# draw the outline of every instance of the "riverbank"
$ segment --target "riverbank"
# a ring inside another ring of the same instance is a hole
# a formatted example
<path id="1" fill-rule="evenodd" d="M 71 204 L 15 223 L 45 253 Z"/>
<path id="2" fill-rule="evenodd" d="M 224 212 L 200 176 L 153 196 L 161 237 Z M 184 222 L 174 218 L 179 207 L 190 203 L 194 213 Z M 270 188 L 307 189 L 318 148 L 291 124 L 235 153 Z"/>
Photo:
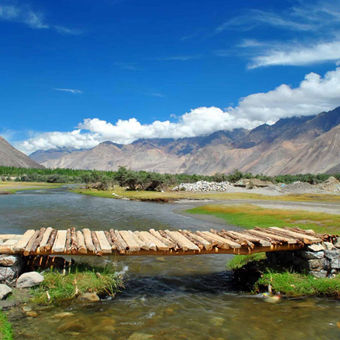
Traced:
<path id="1" fill-rule="evenodd" d="M 0 181 L 0 195 L 3 194 L 12 194 L 17 192 L 18 191 L 30 190 L 49 189 L 53 189 L 58 188 L 63 186 L 64 184 L 60 183 L 56 183 L 34 182 L 20 182 L 8 181 L 4 182 Z"/>
<path id="2" fill-rule="evenodd" d="M 164 202 L 164 203 L 185 200 L 205 200 L 224 201 L 240 199 L 241 200 L 250 200 L 277 201 L 316 202 L 340 202 L 340 195 L 332 194 L 313 194 L 309 193 L 299 194 L 280 194 L 270 195 L 267 191 L 253 192 L 256 190 L 248 189 L 238 188 L 236 192 L 198 192 L 176 191 L 166 191 L 162 192 L 154 191 L 134 191 L 126 190 L 116 185 L 112 190 L 101 190 L 80 188 L 78 189 L 73 189 L 72 192 L 80 194 L 98 197 L 135 200 L 143 201 Z"/>
<path id="3" fill-rule="evenodd" d="M 234 283 L 239 289 L 250 292 L 253 294 L 257 294 L 265 292 L 270 292 L 270 296 L 278 294 L 288 297 L 304 297 L 308 296 L 329 297 L 340 298 L 340 273 L 332 278 L 317 278 L 312 275 L 293 271 L 291 267 L 286 267 L 278 264 L 274 265 L 267 258 L 265 254 L 256 254 L 254 255 L 236 255 L 228 264 L 228 268 L 233 271 L 233 279 Z"/>
<path id="4" fill-rule="evenodd" d="M 305 210 L 268 209 L 249 204 L 247 205 L 205 205 L 187 210 L 186 213 L 197 215 L 205 215 L 224 220 L 228 224 L 235 225 L 244 228 L 252 228 L 255 226 L 265 228 L 274 226 L 279 227 L 298 227 L 302 229 L 311 229 L 318 233 L 340 234 L 340 215 L 330 214 L 318 212 L 313 212 Z"/>

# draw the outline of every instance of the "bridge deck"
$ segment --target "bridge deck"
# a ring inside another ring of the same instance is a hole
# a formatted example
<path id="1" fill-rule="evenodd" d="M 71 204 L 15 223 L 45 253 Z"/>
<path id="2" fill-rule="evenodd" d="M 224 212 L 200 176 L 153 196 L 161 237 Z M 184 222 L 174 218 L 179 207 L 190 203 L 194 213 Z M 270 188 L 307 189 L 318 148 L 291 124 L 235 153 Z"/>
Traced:
<path id="1" fill-rule="evenodd" d="M 112 254 L 125 255 L 183 255 L 206 254 L 247 254 L 259 252 L 300 249 L 308 244 L 319 243 L 323 241 L 329 241 L 334 237 L 326 234 L 317 234 L 311 230 L 304 230 L 297 228 L 278 228 L 274 227 L 265 229 L 256 228 L 237 232 L 224 230 L 196 231 L 180 230 L 176 231 L 162 230 L 136 231 L 124 230 L 92 231 L 88 229 L 77 230 L 73 228 L 65 230 L 57 230 L 49 227 L 35 230 L 28 230 L 22 235 L 0 235 L 0 239 L 4 243 L 0 244 L 0 254 L 47 255 L 108 255 Z"/>

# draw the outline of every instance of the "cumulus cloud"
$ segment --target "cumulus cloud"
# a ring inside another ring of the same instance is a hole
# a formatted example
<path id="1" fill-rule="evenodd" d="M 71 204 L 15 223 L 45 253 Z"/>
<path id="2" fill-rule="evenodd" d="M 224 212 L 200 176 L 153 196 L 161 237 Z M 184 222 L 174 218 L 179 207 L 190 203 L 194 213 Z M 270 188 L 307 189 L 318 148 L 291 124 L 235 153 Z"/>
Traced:
<path id="1" fill-rule="evenodd" d="M 96 118 L 88 118 L 79 124 L 75 130 L 68 132 L 49 132 L 38 134 L 25 141 L 16 143 L 17 147 L 27 153 L 40 149 L 47 149 L 60 147 L 91 148 L 104 141 L 111 141 L 116 143 L 127 144 L 141 138 L 176 138 L 206 135 L 219 130 L 231 130 L 235 128 L 253 128 L 264 123 L 274 122 L 281 118 L 296 116 L 309 115 L 332 109 L 340 105 L 340 68 L 327 72 L 323 77 L 315 73 L 308 73 L 296 88 L 283 84 L 268 92 L 252 94 L 241 99 L 237 106 L 223 110 L 217 107 L 199 107 L 178 117 L 175 121 L 155 121 L 150 124 L 143 124 L 135 118 L 120 120 L 114 123 Z"/>

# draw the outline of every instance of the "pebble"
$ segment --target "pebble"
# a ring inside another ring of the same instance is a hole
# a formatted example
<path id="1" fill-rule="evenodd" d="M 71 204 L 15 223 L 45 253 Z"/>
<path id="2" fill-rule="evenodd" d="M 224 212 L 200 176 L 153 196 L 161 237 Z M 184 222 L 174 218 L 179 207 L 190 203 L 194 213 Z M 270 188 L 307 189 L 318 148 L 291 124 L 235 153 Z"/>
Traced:
<path id="1" fill-rule="evenodd" d="M 26 316 L 35 318 L 36 317 L 38 316 L 38 313 L 34 311 L 29 311 L 25 312 Z"/>

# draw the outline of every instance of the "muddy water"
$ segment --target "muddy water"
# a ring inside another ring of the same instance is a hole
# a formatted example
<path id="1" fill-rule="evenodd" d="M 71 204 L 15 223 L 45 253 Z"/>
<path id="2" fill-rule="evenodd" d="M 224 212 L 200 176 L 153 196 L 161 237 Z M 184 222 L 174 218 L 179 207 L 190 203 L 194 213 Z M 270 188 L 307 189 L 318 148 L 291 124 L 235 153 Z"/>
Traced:
<path id="1" fill-rule="evenodd" d="M 231 258 L 226 255 L 208 255 L 210 256 L 106 258 L 118 270 L 126 273 L 126 289 L 114 299 L 94 304 L 82 304 L 74 303 L 60 307 L 35 309 L 39 315 L 35 318 L 26 317 L 20 310 L 13 309 L 8 315 L 14 327 L 16 339 L 131 339 L 264 339 L 340 339 L 340 330 L 337 325 L 340 320 L 340 301 L 323 299 L 285 299 L 276 304 L 270 304 L 259 298 L 236 294 L 231 290 L 229 274 L 224 270 L 226 262 Z M 29 227 L 52 225 L 60 228 L 71 225 L 102 229 L 113 227 L 137 230 L 153 227 L 206 229 L 212 227 L 222 229 L 222 225 L 215 222 L 197 220 L 192 217 L 180 215 L 174 212 L 180 206 L 169 204 L 158 204 L 112 200 L 76 195 L 60 190 L 48 190 L 44 191 L 25 192 L 9 196 L 0 196 L 0 232 L 21 232 Z M 70 312 L 67 317 L 62 318 L 59 313 Z M 104 260 L 93 258 L 94 263 Z"/>

